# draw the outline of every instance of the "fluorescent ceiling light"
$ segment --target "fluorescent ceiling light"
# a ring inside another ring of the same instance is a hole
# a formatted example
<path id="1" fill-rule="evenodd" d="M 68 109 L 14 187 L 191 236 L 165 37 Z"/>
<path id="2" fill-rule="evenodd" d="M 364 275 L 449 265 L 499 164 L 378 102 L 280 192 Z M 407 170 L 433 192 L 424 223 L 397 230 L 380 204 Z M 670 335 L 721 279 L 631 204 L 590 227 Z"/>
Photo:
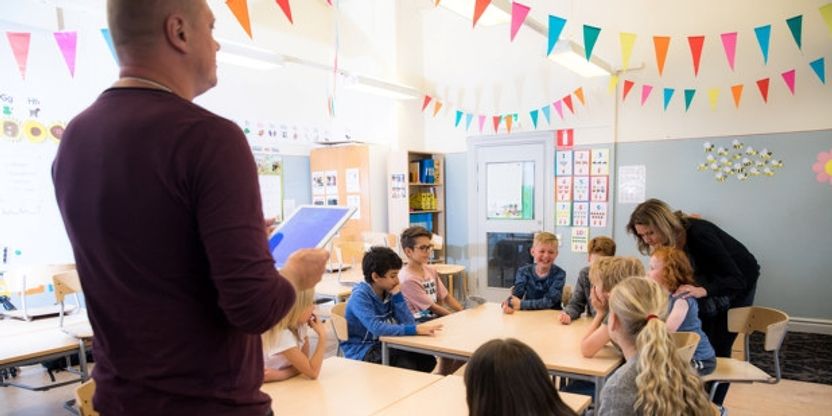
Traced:
<path id="1" fill-rule="evenodd" d="M 227 40 L 217 39 L 221 46 L 217 54 L 217 61 L 224 63 L 259 70 L 268 70 L 278 68 L 284 66 L 284 60 L 283 56 L 275 52 L 269 50 Z"/>
<path id="2" fill-rule="evenodd" d="M 491 26 L 510 23 L 511 19 L 511 15 L 499 8 L 490 4 L 485 10 L 476 24 L 483 26 Z M 469 20 L 473 19 L 475 0 L 442 0 L 439 6 L 445 8 Z"/>
<path id="3" fill-rule="evenodd" d="M 341 73 L 344 78 L 344 85 L 346 89 L 354 91 L 373 94 L 395 99 L 404 100 L 408 100 L 422 98 L 423 94 L 414 88 L 407 86 L 358 75 L 352 75 Z"/>
<path id="4" fill-rule="evenodd" d="M 587 78 L 605 76 L 609 76 L 612 72 L 608 65 L 594 56 L 588 61 L 585 56 L 585 52 L 583 48 L 570 40 L 566 39 L 559 39 L 555 48 L 549 56 L 549 59 L 561 65 L 583 77 Z"/>

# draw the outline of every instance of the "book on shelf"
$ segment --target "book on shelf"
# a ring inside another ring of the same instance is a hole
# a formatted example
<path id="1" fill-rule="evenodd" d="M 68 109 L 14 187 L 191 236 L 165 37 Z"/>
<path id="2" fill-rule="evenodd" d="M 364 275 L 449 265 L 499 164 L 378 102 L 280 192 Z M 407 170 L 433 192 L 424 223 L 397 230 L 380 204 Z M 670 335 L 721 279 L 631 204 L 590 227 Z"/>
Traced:
<path id="1" fill-rule="evenodd" d="M 415 183 L 419 182 L 420 174 L 420 161 L 413 161 L 409 163 L 409 175 L 408 182 Z"/>
<path id="2" fill-rule="evenodd" d="M 434 170 L 435 163 L 434 159 L 423 159 L 419 161 L 420 170 L 419 171 L 419 183 L 435 183 L 435 168 Z"/>

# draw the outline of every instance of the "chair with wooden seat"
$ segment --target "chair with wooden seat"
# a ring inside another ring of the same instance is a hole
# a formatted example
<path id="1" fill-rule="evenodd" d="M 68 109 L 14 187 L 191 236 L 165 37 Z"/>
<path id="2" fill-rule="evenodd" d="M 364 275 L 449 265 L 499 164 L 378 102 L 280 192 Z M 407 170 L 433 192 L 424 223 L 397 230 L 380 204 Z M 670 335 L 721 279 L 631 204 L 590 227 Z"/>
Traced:
<path id="1" fill-rule="evenodd" d="M 671 334 L 676 348 L 677 354 L 686 362 L 690 362 L 692 359 L 700 340 L 700 336 L 696 333 L 692 332 L 676 332 Z"/>
<path id="2" fill-rule="evenodd" d="M 722 383 L 750 383 L 759 382 L 771 384 L 777 384 L 781 378 L 781 370 L 779 358 L 779 351 L 786 334 L 789 320 L 789 315 L 779 310 L 765 307 L 752 306 L 730 309 L 728 313 L 728 330 L 741 335 L 745 338 L 745 360 L 718 357 L 716 368 L 714 372 L 701 378 L 705 382 L 713 382 L 710 393 L 712 400 L 716 392 L 718 385 Z M 749 362 L 749 336 L 755 332 L 765 333 L 764 350 L 773 354 L 774 372 L 774 378 Z"/>
<path id="3" fill-rule="evenodd" d="M 90 377 L 87 370 L 86 351 L 86 345 L 92 342 L 93 332 L 91 325 L 86 317 L 86 309 L 81 309 L 78 294 L 83 292 L 77 270 L 71 270 L 54 274 L 52 278 L 55 291 L 55 296 L 60 306 L 59 313 L 59 328 L 67 334 L 75 338 L 79 341 L 79 369 L 77 373 L 81 376 L 81 382 L 85 381 Z M 77 322 L 65 325 L 63 320 L 66 313 L 66 297 L 72 294 L 75 298 L 76 307 L 84 314 L 84 318 Z M 69 365 L 69 359 L 67 359 L 67 370 L 74 372 Z"/>
<path id="4" fill-rule="evenodd" d="M 340 346 L 340 343 L 348 340 L 348 325 L 345 316 L 346 302 L 342 302 L 334 305 L 330 312 L 330 318 L 334 332 L 338 341 L 337 355 L 341 357 L 343 353 Z"/>
<path id="5" fill-rule="evenodd" d="M 91 378 L 75 389 L 75 402 L 81 416 L 97 416 L 100 414 L 94 409 L 92 401 L 95 391 L 95 381 Z"/>
<path id="6" fill-rule="evenodd" d="M 11 268 L 3 275 L 7 291 L 19 295 L 20 306 L 19 310 L 5 311 L 1 313 L 10 317 L 29 321 L 35 318 L 40 317 L 50 316 L 58 314 L 57 308 L 53 305 L 32 308 L 27 305 L 27 297 L 45 292 L 47 286 L 51 281 L 53 274 L 63 271 L 72 270 L 76 268 L 75 264 L 53 264 L 49 265 L 23 266 Z"/>

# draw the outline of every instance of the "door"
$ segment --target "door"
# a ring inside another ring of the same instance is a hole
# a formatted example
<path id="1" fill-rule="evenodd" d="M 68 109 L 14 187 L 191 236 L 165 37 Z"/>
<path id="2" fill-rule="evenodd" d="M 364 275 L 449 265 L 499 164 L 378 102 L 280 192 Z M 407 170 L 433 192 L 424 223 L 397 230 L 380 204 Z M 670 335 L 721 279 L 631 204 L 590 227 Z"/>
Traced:
<path id="1" fill-rule="evenodd" d="M 551 141 L 539 135 L 519 141 L 502 139 L 497 142 L 473 144 L 474 161 L 471 165 L 473 180 L 477 185 L 474 195 L 470 218 L 471 270 L 476 279 L 479 294 L 491 301 L 502 301 L 509 295 L 517 268 L 533 261 L 530 254 L 534 232 L 551 229 L 553 221 L 548 220 L 552 204 L 545 203 L 553 194 L 549 191 L 553 186 L 552 175 L 544 175 L 552 161 L 547 161 L 546 155 L 552 154 Z"/>

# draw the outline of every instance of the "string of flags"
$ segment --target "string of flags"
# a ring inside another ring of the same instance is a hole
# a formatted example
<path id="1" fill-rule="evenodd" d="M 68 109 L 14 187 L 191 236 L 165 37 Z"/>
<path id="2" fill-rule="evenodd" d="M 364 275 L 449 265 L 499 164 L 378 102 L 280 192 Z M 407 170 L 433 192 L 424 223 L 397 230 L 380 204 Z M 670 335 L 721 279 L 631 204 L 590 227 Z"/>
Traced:
<path id="1" fill-rule="evenodd" d="M 25 80 L 26 78 L 32 33 L 28 32 L 14 32 L 10 31 L 5 33 L 17 67 L 22 79 Z M 61 31 L 51 33 L 59 52 L 65 63 L 70 76 L 74 78 L 76 70 L 76 64 L 78 40 L 78 32 L 74 31 Z M 109 30 L 105 28 L 100 31 L 116 63 L 118 63 L 118 59 Z"/>
<path id="2" fill-rule="evenodd" d="M 226 0 L 226 4 L 240 25 L 249 37 L 253 39 L 253 35 L 251 27 L 250 16 L 248 8 L 248 0 Z M 288 20 L 290 24 L 294 24 L 293 20 L 290 2 L 289 0 L 276 0 L 277 4 L 285 16 Z M 327 0 L 327 3 L 332 6 L 331 0 Z"/>

